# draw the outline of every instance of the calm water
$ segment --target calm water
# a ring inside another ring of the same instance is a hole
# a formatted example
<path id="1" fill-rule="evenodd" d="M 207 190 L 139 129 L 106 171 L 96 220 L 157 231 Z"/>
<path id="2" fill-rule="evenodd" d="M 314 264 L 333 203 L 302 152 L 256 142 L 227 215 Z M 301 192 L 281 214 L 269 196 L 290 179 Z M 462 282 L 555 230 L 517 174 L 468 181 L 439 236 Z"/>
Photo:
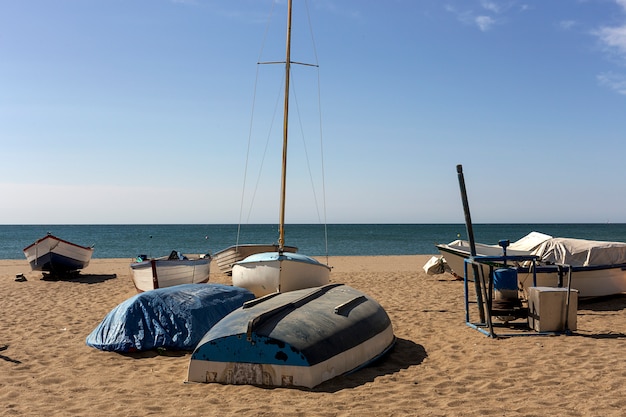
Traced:
<path id="1" fill-rule="evenodd" d="M 139 254 L 162 256 L 175 249 L 184 253 L 213 253 L 236 243 L 238 225 L 0 225 L 0 259 L 24 259 L 22 249 L 49 232 L 63 239 L 85 246 L 95 245 L 94 258 L 132 258 Z M 337 256 L 436 254 L 436 243 L 447 243 L 458 238 L 467 239 L 465 224 L 333 224 L 326 227 L 328 248 L 325 244 L 325 228 L 321 225 L 286 225 L 286 243 L 298 247 L 300 252 L 312 256 L 330 255 Z M 475 224 L 473 228 L 476 242 L 495 244 L 502 239 L 517 240 L 531 231 L 538 231 L 555 236 L 626 242 L 626 224 Z M 239 243 L 275 243 L 278 235 L 277 225 L 246 225 L 241 227 Z"/>

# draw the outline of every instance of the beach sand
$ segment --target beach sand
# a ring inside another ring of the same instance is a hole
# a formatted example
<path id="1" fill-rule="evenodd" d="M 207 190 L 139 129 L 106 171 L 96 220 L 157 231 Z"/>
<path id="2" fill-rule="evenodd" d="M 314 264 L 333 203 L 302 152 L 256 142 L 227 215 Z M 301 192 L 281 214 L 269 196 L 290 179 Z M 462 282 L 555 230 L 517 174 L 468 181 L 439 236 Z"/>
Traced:
<path id="1" fill-rule="evenodd" d="M 422 268 L 430 256 L 409 256 L 355 257 L 330 257 L 331 281 L 345 283 L 370 295 L 385 308 L 392 321 L 398 341 L 393 351 L 379 362 L 350 375 L 338 377 L 310 389 L 184 383 L 191 352 L 149 352 L 125 355 L 97 350 L 85 345 L 85 338 L 117 304 L 136 294 L 130 278 L 129 259 L 95 259 L 77 278 L 63 281 L 42 280 L 41 272 L 31 272 L 25 260 L 0 260 L 0 415 L 49 416 L 275 416 L 548 416 L 620 416 L 626 414 L 626 295 L 578 303 L 577 331 L 570 335 L 493 339 L 465 325 L 463 283 L 449 274 L 427 275 Z M 230 278 L 220 273 L 214 263 L 210 282 L 230 284 Z M 28 281 L 17 282 L 15 275 L 23 272 Z"/>

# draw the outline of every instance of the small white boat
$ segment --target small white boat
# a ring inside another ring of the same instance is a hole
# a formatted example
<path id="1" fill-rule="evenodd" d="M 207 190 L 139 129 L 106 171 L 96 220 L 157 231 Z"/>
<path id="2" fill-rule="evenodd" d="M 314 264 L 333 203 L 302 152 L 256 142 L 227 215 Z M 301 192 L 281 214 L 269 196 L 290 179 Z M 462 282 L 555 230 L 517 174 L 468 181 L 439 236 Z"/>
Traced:
<path id="1" fill-rule="evenodd" d="M 169 256 L 157 258 L 148 258 L 144 255 L 140 255 L 130 266 L 132 271 L 132 277 L 134 285 L 139 292 L 185 284 L 194 284 L 205 283 L 209 281 L 210 265 L 212 259 L 209 254 L 189 258 L 173 250 Z"/>
<path id="2" fill-rule="evenodd" d="M 464 260 L 470 257 L 470 245 L 468 241 L 462 240 L 456 240 L 446 244 L 437 244 L 436 246 L 449 267 L 456 276 L 463 277 L 464 273 Z M 532 251 L 538 248 L 545 241 L 552 238 L 552 236 L 534 231 L 509 245 L 507 249 L 507 255 L 512 256 L 526 256 L 532 254 Z M 503 248 L 498 245 L 492 245 L 479 243 L 475 243 L 476 255 L 481 256 L 503 256 Z"/>
<path id="3" fill-rule="evenodd" d="M 245 288 L 253 292 L 257 298 L 275 292 L 286 292 L 306 288 L 322 286 L 328 284 L 331 267 L 321 263 L 315 259 L 298 253 L 278 252 L 264 252 L 247 257 L 233 266 L 232 277 L 233 285 Z"/>
<path id="4" fill-rule="evenodd" d="M 78 271 L 88 266 L 93 253 L 93 247 L 85 247 L 59 238 L 49 233 L 45 236 L 22 250 L 33 271 L 42 271 L 55 275 Z"/>
<path id="5" fill-rule="evenodd" d="M 217 265 L 224 274 L 231 275 L 233 265 L 251 255 L 266 252 L 273 252 L 278 251 L 279 247 L 278 244 L 243 244 L 241 245 L 234 245 L 224 249 L 215 253 L 213 257 Z M 297 248 L 292 246 L 284 246 L 282 251 L 294 253 L 297 252 Z"/>
<path id="6" fill-rule="evenodd" d="M 283 138 L 281 176 L 279 227 L 278 247 L 275 251 L 258 253 L 250 256 L 232 265 L 232 279 L 233 285 L 244 287 L 252 291 L 258 296 L 277 291 L 288 291 L 328 284 L 331 268 L 308 256 L 288 253 L 285 249 L 285 218 L 286 196 L 288 127 L 289 121 L 288 113 L 289 109 L 290 81 L 291 65 L 296 63 L 291 61 L 291 40 L 292 0 L 287 2 L 287 25 L 285 71 L 284 107 L 283 116 Z"/>
<path id="7" fill-rule="evenodd" d="M 392 324 L 386 312 L 375 300 L 352 288 L 341 284 L 330 284 L 322 287 L 273 294 L 248 302 L 219 321 L 199 342 L 190 359 L 187 381 L 191 382 L 277 386 L 299 386 L 311 388 L 331 378 L 357 370 L 378 359 L 394 346 L 395 340 Z"/>
<path id="8" fill-rule="evenodd" d="M 536 286 L 547 287 L 567 286 L 568 270 L 562 265 L 568 265 L 571 269 L 571 288 L 578 290 L 578 298 L 605 296 L 626 293 L 626 243 L 585 240 L 586 239 L 555 238 L 541 234 L 532 234 L 511 245 L 507 251 L 508 256 L 523 256 L 534 255 L 538 257 L 535 269 L 536 277 Z M 458 276 L 464 276 L 464 260 L 470 256 L 469 242 L 457 240 L 448 244 L 436 245 L 446 262 Z M 528 288 L 534 286 L 533 273 L 530 262 L 508 266 L 515 266 L 518 272 L 518 281 L 520 289 L 528 296 Z M 496 245 L 488 245 L 476 243 L 476 256 L 503 256 L 503 249 Z M 482 265 L 482 274 L 488 274 L 488 265 Z"/>

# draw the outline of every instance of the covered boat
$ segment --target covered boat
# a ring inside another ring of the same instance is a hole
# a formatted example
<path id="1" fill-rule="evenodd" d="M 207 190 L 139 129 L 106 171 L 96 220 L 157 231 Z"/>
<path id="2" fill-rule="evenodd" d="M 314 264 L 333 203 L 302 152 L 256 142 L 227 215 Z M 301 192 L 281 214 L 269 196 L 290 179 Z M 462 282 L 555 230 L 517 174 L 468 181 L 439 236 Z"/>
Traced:
<path id="1" fill-rule="evenodd" d="M 571 267 L 571 288 L 578 290 L 579 298 L 614 295 L 626 292 L 626 243 L 554 237 L 536 232 L 532 233 L 507 247 L 507 256 L 523 256 L 534 255 L 538 257 L 535 270 L 536 274 L 536 286 L 545 287 L 563 286 L 567 284 L 568 272 Z M 453 272 L 460 276 L 464 276 L 464 260 L 471 255 L 468 241 L 457 240 L 448 244 L 436 245 Z M 514 265 L 518 272 L 518 280 L 520 289 L 527 294 L 528 288 L 534 285 L 531 262 Z M 476 256 L 503 256 L 503 250 L 501 246 L 476 243 Z M 487 275 L 489 267 L 483 264 L 482 273 Z"/>
<path id="2" fill-rule="evenodd" d="M 195 285 L 187 284 L 144 292 L 131 297 L 114 308 L 91 333 L 86 339 L 86 345 L 105 351 L 132 352 L 163 348 L 175 350 L 193 350 L 201 339 L 214 325 L 231 312 L 254 298 L 253 294 L 245 289 L 218 284 Z"/>
<path id="3" fill-rule="evenodd" d="M 39 271 L 48 272 L 53 275 L 61 274 L 78 271 L 87 267 L 93 254 L 93 247 L 82 246 L 62 239 L 49 233 L 45 236 L 22 250 L 33 271 Z"/>
<path id="4" fill-rule="evenodd" d="M 598 297 L 626 293 L 626 243 L 567 238 L 553 238 L 546 241 L 532 253 L 539 257 L 539 265 L 536 269 L 536 285 L 542 287 L 553 287 L 566 284 L 568 268 L 559 267 L 554 265 L 568 265 L 571 269 L 571 288 L 578 290 L 580 297 Z M 520 269 L 519 282 L 521 289 L 527 292 L 528 288 L 533 286 L 532 272 L 526 264 Z"/>
<path id="5" fill-rule="evenodd" d="M 470 245 L 468 241 L 462 240 L 456 240 L 446 244 L 438 244 L 436 246 L 449 267 L 455 275 L 463 277 L 464 273 L 464 262 L 470 255 Z M 541 245 L 545 241 L 552 238 L 552 236 L 539 232 L 534 231 L 509 245 L 507 249 L 507 255 L 512 256 L 524 256 L 529 255 Z M 481 256 L 503 256 L 503 248 L 498 245 L 475 243 L 476 251 L 476 255 Z"/>
<path id="6" fill-rule="evenodd" d="M 135 261 L 131 263 L 132 277 L 134 285 L 139 292 L 185 284 L 192 284 L 205 283 L 209 281 L 210 267 L 212 257 L 208 254 L 197 256 L 186 256 L 177 251 L 172 251 L 169 256 L 157 258 L 149 258 L 144 255 L 138 256 Z"/>
<path id="7" fill-rule="evenodd" d="M 325 286 L 269 295 L 246 303 L 216 324 L 201 340 L 191 356 L 187 378 L 189 382 L 266 385 L 271 386 L 301 386 L 311 388 L 329 379 L 358 369 L 369 364 L 385 353 L 394 345 L 395 339 L 391 322 L 386 312 L 375 300 L 348 286 L 341 284 L 330 284 Z"/>

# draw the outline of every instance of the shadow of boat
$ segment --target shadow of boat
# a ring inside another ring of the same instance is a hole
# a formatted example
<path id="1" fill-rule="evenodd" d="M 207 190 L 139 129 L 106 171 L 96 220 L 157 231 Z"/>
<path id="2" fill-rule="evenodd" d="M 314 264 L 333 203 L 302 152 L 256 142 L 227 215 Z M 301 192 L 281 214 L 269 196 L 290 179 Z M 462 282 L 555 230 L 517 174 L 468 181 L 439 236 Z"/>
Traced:
<path id="1" fill-rule="evenodd" d="M 55 274 L 50 274 L 44 273 L 41 279 L 45 281 L 60 281 L 73 282 L 85 284 L 92 284 L 101 283 L 113 279 L 117 278 L 117 274 L 82 274 L 76 271 L 76 272 L 59 273 Z"/>
<path id="2" fill-rule="evenodd" d="M 590 298 L 586 299 L 580 299 L 578 302 L 579 315 L 581 310 L 587 310 L 599 312 L 604 311 L 620 311 L 626 309 L 626 294 L 619 294 L 607 296 Z"/>
<path id="3" fill-rule="evenodd" d="M 391 375 L 415 365 L 420 365 L 424 360 L 428 356 L 423 346 L 407 339 L 397 338 L 395 345 L 392 350 L 385 355 L 369 365 L 355 372 L 333 378 L 309 390 L 303 387 L 304 390 L 315 392 L 324 392 L 331 393 L 360 386 L 373 381 L 378 377 L 386 375 Z"/>

